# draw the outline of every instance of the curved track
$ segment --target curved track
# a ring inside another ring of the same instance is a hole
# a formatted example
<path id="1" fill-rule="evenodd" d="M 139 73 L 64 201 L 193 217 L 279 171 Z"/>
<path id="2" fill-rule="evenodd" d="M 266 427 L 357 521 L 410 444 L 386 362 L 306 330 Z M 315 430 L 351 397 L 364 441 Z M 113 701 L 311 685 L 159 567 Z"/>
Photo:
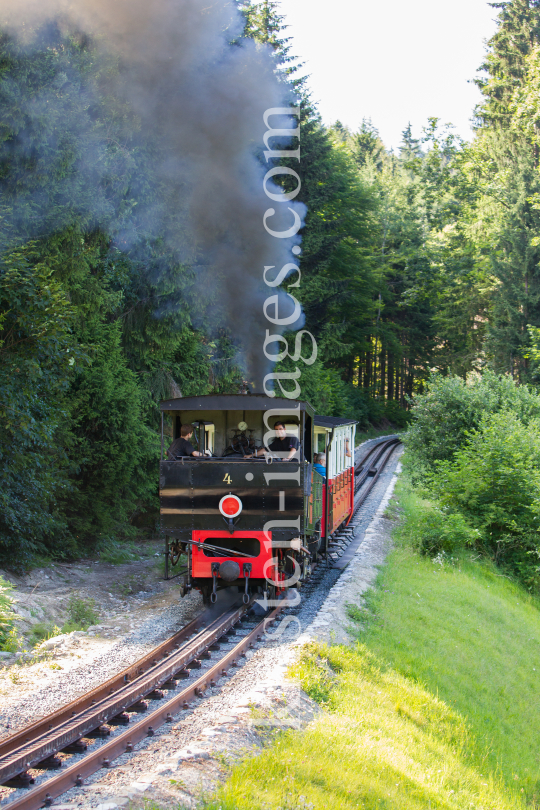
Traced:
<path id="1" fill-rule="evenodd" d="M 393 453 L 401 441 L 398 437 L 394 437 L 379 442 L 367 450 L 355 467 L 355 506 L 354 511 L 356 512 L 358 508 L 366 499 L 371 490 L 386 466 Z"/>
<path id="2" fill-rule="evenodd" d="M 172 652 L 168 648 L 179 633 L 159 648 L 162 658 L 158 661 L 154 650 L 152 660 L 144 659 L 149 668 L 132 681 L 128 680 L 117 689 L 109 686 L 108 694 L 99 701 L 91 696 L 104 691 L 105 685 L 73 702 L 67 707 L 5 740 L 2 749 L 5 753 L 0 760 L 0 783 L 12 788 L 28 788 L 22 796 L 8 799 L 3 805 L 13 810 L 31 810 L 50 805 L 53 799 L 75 786 L 83 784 L 84 778 L 109 765 L 113 759 L 133 750 L 134 745 L 145 737 L 154 735 L 155 730 L 165 723 L 173 721 L 173 714 L 189 707 L 189 701 L 203 696 L 206 690 L 214 687 L 262 637 L 288 603 L 286 597 L 271 613 L 251 627 L 244 626 L 249 619 L 250 604 L 231 608 L 212 621 L 208 621 L 211 611 L 207 611 L 180 632 L 192 636 Z M 202 659 L 209 659 L 240 632 L 241 638 L 218 656 L 216 661 L 197 678 L 190 677 L 190 670 L 202 669 Z M 33 787 L 36 771 L 53 771 L 61 768 L 61 772 Z M 127 730 L 113 735 L 111 726 L 132 726 Z M 148 701 L 160 701 L 159 708 L 150 711 Z M 189 683 L 179 688 L 179 681 L 189 678 Z M 93 739 L 92 752 L 86 751 Z M 202 628 L 197 633 L 195 623 Z M 69 709 L 70 718 L 64 720 Z"/>
<path id="3" fill-rule="evenodd" d="M 285 597 L 275 609 L 259 622 L 250 615 L 252 605 L 233 606 L 216 617 L 215 608 L 207 610 L 150 653 L 103 684 L 53 713 L 0 742 L 0 784 L 12 788 L 26 788 L 13 794 L 1 805 L 12 810 L 32 810 L 51 805 L 54 799 L 100 769 L 108 767 L 113 759 L 133 750 L 134 745 L 145 737 L 150 736 L 164 723 L 173 722 L 173 714 L 189 707 L 189 702 L 213 688 L 262 637 L 267 628 L 273 625 L 279 613 L 291 605 Z M 376 443 L 364 452 L 355 466 L 355 496 L 353 518 L 368 496 L 401 440 L 396 436 Z M 352 528 L 342 527 L 330 540 L 327 564 L 342 568 L 352 549 L 354 533 Z M 204 666 L 201 661 L 215 657 L 213 663 L 197 677 L 191 676 Z M 242 633 L 236 644 L 230 641 Z M 113 730 L 129 726 L 125 731 Z M 151 704 L 160 706 L 152 711 Z"/>

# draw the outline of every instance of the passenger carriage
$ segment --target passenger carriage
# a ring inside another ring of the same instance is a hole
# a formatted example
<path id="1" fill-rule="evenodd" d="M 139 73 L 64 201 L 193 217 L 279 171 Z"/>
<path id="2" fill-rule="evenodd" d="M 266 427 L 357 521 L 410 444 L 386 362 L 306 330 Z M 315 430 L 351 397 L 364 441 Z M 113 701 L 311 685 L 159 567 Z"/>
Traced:
<path id="1" fill-rule="evenodd" d="M 247 603 L 252 593 L 265 594 L 270 600 L 289 587 L 299 587 L 319 557 L 327 555 L 329 536 L 352 517 L 354 494 L 354 453 L 355 421 L 316 416 L 309 403 L 254 394 L 189 397 L 165 401 L 161 405 L 162 417 L 160 479 L 161 524 L 166 544 L 166 564 L 176 561 L 182 552 L 187 554 L 187 571 L 183 588 L 200 590 L 205 601 L 215 601 L 217 592 L 224 587 L 239 586 Z M 247 458 L 258 448 L 268 446 L 276 436 L 274 426 L 277 421 L 284 421 L 288 434 L 298 437 L 300 447 L 289 462 L 273 452 L 262 458 Z M 179 434 L 182 423 L 194 426 L 193 443 L 200 452 L 211 451 L 212 457 L 185 457 L 175 460 L 166 459 L 166 449 Z M 327 457 L 327 479 L 313 469 L 313 457 L 316 452 L 325 452 Z"/>

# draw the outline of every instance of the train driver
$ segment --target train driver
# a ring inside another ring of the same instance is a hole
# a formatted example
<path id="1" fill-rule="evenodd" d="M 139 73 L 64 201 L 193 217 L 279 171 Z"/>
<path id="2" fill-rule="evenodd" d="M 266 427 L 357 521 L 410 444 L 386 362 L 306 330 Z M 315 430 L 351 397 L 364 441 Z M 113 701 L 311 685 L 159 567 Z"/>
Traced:
<path id="1" fill-rule="evenodd" d="M 271 452 L 288 454 L 282 457 L 284 461 L 289 461 L 296 455 L 300 445 L 299 441 L 294 435 L 287 435 L 285 426 L 283 422 L 279 421 L 274 424 L 274 429 L 276 436 L 268 446 Z M 262 456 L 267 452 L 265 448 L 262 448 L 257 451 L 257 456 Z"/>
<path id="2" fill-rule="evenodd" d="M 189 424 L 185 424 L 181 426 L 180 435 L 171 445 L 167 451 L 168 459 L 174 460 L 180 457 L 187 456 L 200 457 L 206 455 L 211 455 L 211 451 L 207 451 L 204 453 L 197 451 L 190 442 L 190 440 L 193 434 L 193 426 Z"/>

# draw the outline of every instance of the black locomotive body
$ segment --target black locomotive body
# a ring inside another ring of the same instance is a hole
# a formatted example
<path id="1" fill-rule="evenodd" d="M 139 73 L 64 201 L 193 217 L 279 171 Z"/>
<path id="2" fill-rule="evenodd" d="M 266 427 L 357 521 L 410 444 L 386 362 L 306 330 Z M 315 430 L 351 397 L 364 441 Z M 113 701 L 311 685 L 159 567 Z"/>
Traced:
<path id="1" fill-rule="evenodd" d="M 326 497 L 327 480 L 312 468 L 316 440 L 321 447 L 321 433 L 331 457 L 332 444 L 330 428 L 319 427 L 310 403 L 250 394 L 192 397 L 162 402 L 162 459 L 160 465 L 160 500 L 161 524 L 166 542 L 166 560 L 176 560 L 181 552 L 187 555 L 186 589 L 198 588 L 206 601 L 215 599 L 218 589 L 234 585 L 244 592 L 246 601 L 251 593 L 265 594 L 270 600 L 288 587 L 297 586 L 308 577 L 313 563 L 326 549 L 325 540 L 332 529 L 332 498 Z M 288 435 L 297 437 L 299 447 L 291 461 L 281 458 L 279 453 L 269 452 L 263 457 L 253 457 L 258 448 L 268 448 L 275 436 L 274 426 L 277 421 L 284 422 Z M 166 458 L 167 447 L 179 434 L 182 424 L 193 425 L 196 450 L 212 456 Z M 342 420 L 351 432 L 354 447 L 354 421 Z M 349 478 L 354 474 L 354 467 L 348 464 Z"/>

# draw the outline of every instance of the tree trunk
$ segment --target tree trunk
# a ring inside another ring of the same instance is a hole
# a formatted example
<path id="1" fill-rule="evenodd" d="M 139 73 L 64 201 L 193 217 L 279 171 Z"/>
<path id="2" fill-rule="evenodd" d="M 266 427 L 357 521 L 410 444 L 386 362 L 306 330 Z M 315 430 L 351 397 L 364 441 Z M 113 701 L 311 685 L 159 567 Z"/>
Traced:
<path id="1" fill-rule="evenodd" d="M 394 398 L 394 357 L 392 353 L 388 353 L 388 387 L 387 396 L 389 401 Z"/>
<path id="2" fill-rule="evenodd" d="M 371 352 L 367 350 L 365 357 L 365 363 L 364 384 L 364 388 L 369 389 L 371 382 Z"/>
<path id="3" fill-rule="evenodd" d="M 379 392 L 382 399 L 384 400 L 386 395 L 386 352 L 384 344 L 381 349 L 380 360 L 380 385 Z"/>

